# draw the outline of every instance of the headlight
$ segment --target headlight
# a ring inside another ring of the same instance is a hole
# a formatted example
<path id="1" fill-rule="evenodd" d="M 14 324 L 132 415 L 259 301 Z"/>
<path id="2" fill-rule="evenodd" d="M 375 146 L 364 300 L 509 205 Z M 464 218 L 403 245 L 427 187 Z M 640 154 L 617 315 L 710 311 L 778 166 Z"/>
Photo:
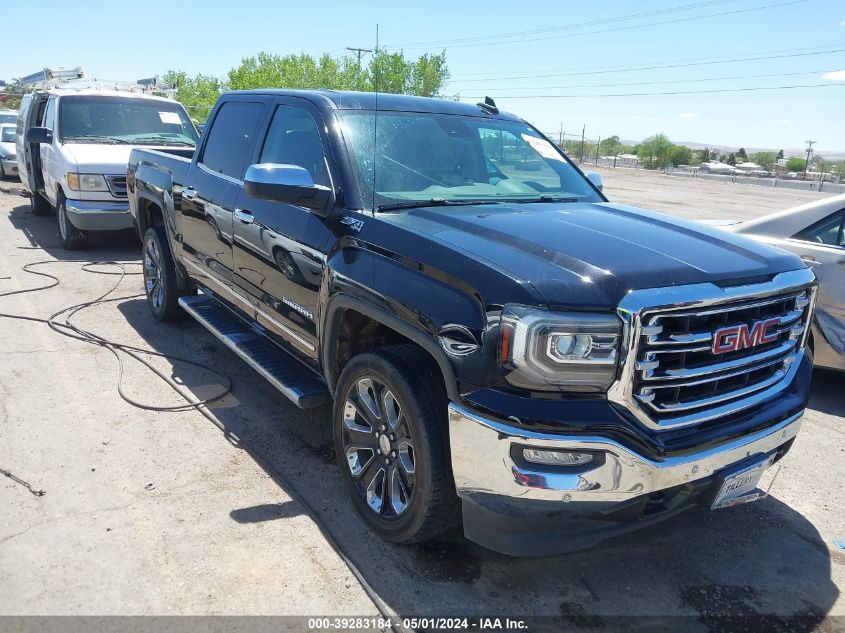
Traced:
<path id="1" fill-rule="evenodd" d="M 67 172 L 66 178 L 69 188 L 75 191 L 108 191 L 108 187 L 103 175 L 95 174 L 78 174 L 74 172 Z"/>
<path id="2" fill-rule="evenodd" d="M 503 309 L 500 333 L 499 356 L 500 365 L 506 370 L 505 380 L 513 386 L 529 390 L 598 392 L 606 390 L 614 380 L 617 366 L 621 321 L 616 315 L 596 313 L 556 312 L 516 305 L 508 305 Z"/>

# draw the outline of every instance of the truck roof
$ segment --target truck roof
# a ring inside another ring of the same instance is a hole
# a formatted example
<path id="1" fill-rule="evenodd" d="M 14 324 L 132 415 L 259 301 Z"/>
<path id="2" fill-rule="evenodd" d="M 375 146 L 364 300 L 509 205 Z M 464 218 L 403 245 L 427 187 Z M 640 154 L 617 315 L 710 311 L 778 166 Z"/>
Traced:
<path id="1" fill-rule="evenodd" d="M 350 109 L 375 110 L 377 101 L 378 110 L 387 111 L 422 112 L 474 116 L 492 116 L 513 120 L 521 120 L 516 116 L 502 112 L 497 115 L 493 115 L 474 104 L 445 99 L 385 93 L 328 90 L 323 89 L 307 90 L 281 89 L 257 89 L 253 90 L 231 91 L 225 95 L 252 94 L 279 96 L 293 96 L 326 102 L 335 109 Z"/>
<path id="2" fill-rule="evenodd" d="M 166 102 L 175 102 L 175 100 L 160 96 L 137 92 L 128 91 L 114 90 L 105 87 L 103 88 L 87 88 L 83 89 L 53 88 L 35 91 L 56 96 L 89 96 L 116 97 L 155 100 Z"/>

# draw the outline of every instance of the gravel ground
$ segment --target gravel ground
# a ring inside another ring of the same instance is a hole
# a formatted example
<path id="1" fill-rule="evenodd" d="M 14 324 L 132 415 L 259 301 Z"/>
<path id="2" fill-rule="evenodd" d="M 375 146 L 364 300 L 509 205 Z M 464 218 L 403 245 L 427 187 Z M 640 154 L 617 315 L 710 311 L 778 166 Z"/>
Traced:
<path id="1" fill-rule="evenodd" d="M 295 408 L 201 327 L 189 321 L 167 326 L 154 323 L 142 298 L 131 298 L 79 314 L 79 324 L 107 337 L 208 363 L 233 379 L 233 392 L 212 408 L 218 421 L 286 480 L 274 478 L 197 412 L 153 413 L 131 407 L 116 395 L 116 361 L 108 351 L 64 338 L 37 323 L 0 319 L 0 467 L 47 493 L 37 497 L 7 477 L 0 477 L 0 614 L 257 614 L 375 615 L 375 607 L 291 492 L 301 495 L 386 604 L 399 615 L 549 616 L 534 622 L 531 630 L 583 629 L 600 631 L 655 627 L 655 620 L 628 620 L 630 616 L 680 616 L 666 623 L 676 631 L 728 631 L 722 616 L 763 616 L 756 630 L 845 631 L 845 554 L 833 541 L 845 537 L 845 394 L 842 376 L 818 371 L 804 428 L 782 465 L 769 497 L 756 503 L 718 512 L 695 509 L 652 528 L 609 541 L 589 551 L 546 559 L 511 559 L 488 552 L 456 536 L 419 547 L 396 547 L 377 540 L 363 525 L 344 496 L 333 453 L 327 408 L 305 413 Z M 97 297 L 116 279 L 83 272 L 71 259 L 139 261 L 138 243 L 128 234 L 96 239 L 89 250 L 72 255 L 59 249 L 54 217 L 32 217 L 23 198 L 0 192 L 0 292 L 42 284 L 43 280 L 20 272 L 22 264 L 47 259 L 57 262 L 44 269 L 61 277 L 61 286 L 43 292 L 0 299 L 0 311 L 44 317 L 63 307 Z M 692 216 L 692 201 L 707 201 L 706 217 L 730 217 L 741 208 L 769 211 L 813 196 L 762 189 L 628 174 L 619 169 L 604 177 L 610 198 Z M 146 402 L 177 404 L 171 390 L 133 363 L 125 375 L 127 393 Z M 156 360 L 155 364 L 179 379 L 201 398 L 220 386 L 213 374 L 182 364 Z M 143 291 L 138 275 L 124 278 L 119 294 L 134 295 Z"/>

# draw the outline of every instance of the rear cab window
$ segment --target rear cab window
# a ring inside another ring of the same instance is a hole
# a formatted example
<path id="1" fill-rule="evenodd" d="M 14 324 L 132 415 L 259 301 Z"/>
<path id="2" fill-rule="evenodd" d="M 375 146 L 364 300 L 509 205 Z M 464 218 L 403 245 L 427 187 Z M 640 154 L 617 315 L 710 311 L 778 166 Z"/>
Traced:
<path id="1" fill-rule="evenodd" d="M 254 139 L 264 107 L 262 102 L 229 101 L 222 104 L 206 133 L 207 137 L 202 154 L 198 162 L 208 170 L 241 181 L 246 170 L 245 159 Z"/>

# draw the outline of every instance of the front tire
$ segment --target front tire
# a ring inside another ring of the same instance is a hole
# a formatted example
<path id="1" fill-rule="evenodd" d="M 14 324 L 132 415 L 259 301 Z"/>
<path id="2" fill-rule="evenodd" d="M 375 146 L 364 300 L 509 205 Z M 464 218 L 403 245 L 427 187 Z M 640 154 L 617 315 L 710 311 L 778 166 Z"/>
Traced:
<path id="1" fill-rule="evenodd" d="M 185 314 L 178 304 L 179 297 L 184 295 L 188 292 L 180 292 L 177 281 L 175 266 L 164 227 L 158 225 L 151 227 L 146 231 L 143 242 L 143 262 L 145 289 L 148 305 L 154 317 L 160 321 L 168 321 L 182 318 Z"/>
<path id="2" fill-rule="evenodd" d="M 446 437 L 446 398 L 438 368 L 429 355 L 415 345 L 396 345 L 361 354 L 350 361 L 342 372 L 334 405 L 333 423 L 336 454 L 341 472 L 356 509 L 373 531 L 386 540 L 401 544 L 420 542 L 432 539 L 453 527 L 460 514 L 449 461 Z"/>
<path id="3" fill-rule="evenodd" d="M 88 243 L 88 236 L 87 232 L 81 231 L 74 226 L 67 217 L 66 204 L 65 199 L 60 199 L 57 208 L 59 235 L 62 247 L 68 250 L 79 250 L 85 248 Z"/>

